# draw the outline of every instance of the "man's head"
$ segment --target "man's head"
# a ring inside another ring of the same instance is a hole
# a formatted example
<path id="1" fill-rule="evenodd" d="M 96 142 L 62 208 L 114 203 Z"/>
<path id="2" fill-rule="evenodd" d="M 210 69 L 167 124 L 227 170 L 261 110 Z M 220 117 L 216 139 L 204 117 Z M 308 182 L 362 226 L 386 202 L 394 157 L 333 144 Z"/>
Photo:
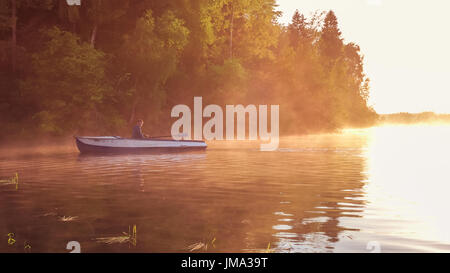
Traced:
<path id="1" fill-rule="evenodd" d="M 137 125 L 141 127 L 143 126 L 144 122 L 142 119 L 138 119 L 137 121 Z"/>

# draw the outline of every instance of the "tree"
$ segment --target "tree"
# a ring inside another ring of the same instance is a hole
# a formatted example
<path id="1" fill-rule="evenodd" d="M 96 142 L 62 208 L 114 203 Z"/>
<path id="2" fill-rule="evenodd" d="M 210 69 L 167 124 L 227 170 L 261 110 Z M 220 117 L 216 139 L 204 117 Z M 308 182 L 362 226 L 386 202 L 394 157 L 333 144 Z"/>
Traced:
<path id="1" fill-rule="evenodd" d="M 272 50 L 276 45 L 280 30 L 276 22 L 281 13 L 274 10 L 276 5 L 274 0 L 256 0 L 252 1 L 248 0 L 222 0 L 218 1 L 211 1 L 211 7 L 212 20 L 215 32 L 218 38 L 214 46 L 218 63 L 222 63 L 227 58 L 234 58 L 249 62 L 274 57 Z"/>
<path id="2" fill-rule="evenodd" d="M 80 16 L 80 6 L 76 5 L 68 5 L 67 1 L 65 0 L 58 0 L 58 16 L 60 20 L 64 22 L 68 22 L 72 29 L 73 34 L 74 33 L 78 32 L 76 27 L 78 22 L 80 22 L 81 17 Z M 81 4 L 84 5 L 84 1 L 81 1 Z"/>
<path id="3" fill-rule="evenodd" d="M 343 45 L 343 42 L 341 36 L 341 32 L 338 27 L 337 19 L 333 11 L 331 9 L 326 15 L 324 22 L 320 43 L 320 47 L 322 55 L 326 57 L 331 61 L 335 61 L 341 54 Z"/>
<path id="4" fill-rule="evenodd" d="M 111 95 L 112 89 L 106 81 L 105 72 L 107 61 L 104 53 L 94 49 L 88 44 L 80 41 L 79 37 L 69 32 L 55 27 L 42 31 L 47 40 L 42 51 L 32 54 L 32 76 L 22 82 L 22 89 L 28 98 L 37 102 L 37 111 L 33 116 L 39 127 L 40 131 L 55 134 L 61 134 L 69 132 L 74 132 L 80 129 L 93 129 L 100 124 L 106 121 L 102 115 L 102 103 L 108 100 Z"/>
<path id="5" fill-rule="evenodd" d="M 35 0 L 2 0 L 0 3 L 0 31 L 3 30 L 10 31 L 11 38 L 9 46 L 3 45 L 0 50 L 5 51 L 10 50 L 11 71 L 15 74 L 17 67 L 17 34 L 18 8 L 30 8 L 44 10 L 48 10 L 52 8 L 54 4 L 52 0 L 39 1 Z"/>
<path id="6" fill-rule="evenodd" d="M 149 10 L 136 22 L 136 28 L 132 34 L 126 38 L 122 52 L 122 62 L 125 68 L 125 72 L 131 75 L 130 80 L 132 84 L 129 92 L 132 98 L 131 113 L 129 117 L 129 123 L 133 122 L 140 102 L 142 107 L 149 106 L 142 103 L 152 102 L 153 110 L 155 114 L 159 114 L 159 111 L 165 100 L 163 86 L 168 79 L 176 70 L 180 54 L 187 43 L 188 39 L 189 31 L 184 25 L 184 21 L 176 17 L 172 11 L 167 11 L 161 16 L 155 19 L 151 10 Z"/>
<path id="7" fill-rule="evenodd" d="M 300 41 L 305 41 L 308 37 L 307 22 L 305 17 L 302 13 L 301 15 L 297 9 L 292 17 L 292 21 L 290 25 L 289 23 L 288 30 L 290 41 L 292 46 L 297 46 Z"/>
<path id="8" fill-rule="evenodd" d="M 193 96 L 204 96 L 204 103 L 243 104 L 281 104 L 284 114 L 279 118 L 283 132 L 300 133 L 333 130 L 347 125 L 370 123 L 377 116 L 368 104 L 369 82 L 364 73 L 363 58 L 359 46 L 353 43 L 344 43 L 334 11 L 316 13 L 307 17 L 297 11 L 288 27 L 279 24 L 275 0 L 169 0 L 165 1 L 145 0 L 81 0 L 81 6 L 69 6 L 65 0 L 0 0 L 0 90 L 0 119 L 8 131 L 19 133 L 37 123 L 41 132 L 61 133 L 87 129 L 91 133 L 110 132 L 132 121 L 138 116 L 152 123 L 152 133 L 162 133 L 170 122 L 170 108 L 177 103 L 191 104 Z M 43 27 L 47 29 L 42 36 L 35 30 Z M 11 23 L 13 18 L 17 18 L 15 32 Z M 16 15 L 13 16 L 12 2 L 16 3 Z M 11 78 L 13 65 L 16 71 Z"/>
<path id="9" fill-rule="evenodd" d="M 238 22 L 236 34 L 236 47 L 237 57 L 249 63 L 258 63 L 262 60 L 273 60 L 274 56 L 273 51 L 277 44 L 280 33 L 280 29 L 277 23 L 277 20 L 281 13 L 275 10 L 276 4 L 275 0 L 259 0 L 255 1 L 250 1 L 250 4 L 241 18 L 244 20 Z"/>
<path id="10" fill-rule="evenodd" d="M 116 20 L 125 14 L 127 10 L 129 5 L 129 1 L 123 0 L 92 0 L 84 2 L 83 1 L 81 8 L 86 10 L 87 19 L 92 23 L 92 29 L 90 37 L 90 43 L 92 47 L 96 47 L 95 46 L 96 39 L 99 27 L 109 22 Z"/>

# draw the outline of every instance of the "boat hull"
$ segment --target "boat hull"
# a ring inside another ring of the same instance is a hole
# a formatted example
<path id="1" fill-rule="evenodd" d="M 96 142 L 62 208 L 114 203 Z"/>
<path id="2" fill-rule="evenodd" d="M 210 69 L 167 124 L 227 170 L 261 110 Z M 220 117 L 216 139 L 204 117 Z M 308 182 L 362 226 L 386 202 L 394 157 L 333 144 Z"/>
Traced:
<path id="1" fill-rule="evenodd" d="M 80 153 L 85 154 L 125 154 L 130 153 L 134 154 L 139 153 L 160 153 L 179 152 L 192 151 L 205 150 L 207 147 L 206 143 L 202 141 L 187 141 L 165 140 L 161 139 L 141 140 L 114 138 L 79 137 L 76 137 L 76 144 Z"/>

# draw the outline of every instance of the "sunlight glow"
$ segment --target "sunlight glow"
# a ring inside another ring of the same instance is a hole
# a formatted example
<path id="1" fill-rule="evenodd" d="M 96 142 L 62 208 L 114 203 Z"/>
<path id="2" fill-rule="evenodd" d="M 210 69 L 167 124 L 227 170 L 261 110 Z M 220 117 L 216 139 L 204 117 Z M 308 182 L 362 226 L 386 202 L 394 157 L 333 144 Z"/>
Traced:
<path id="1" fill-rule="evenodd" d="M 450 126 L 384 126 L 370 129 L 371 133 L 371 140 L 367 154 L 368 165 L 367 170 L 368 176 L 367 193 L 370 204 L 379 208 L 384 208 L 384 218 L 391 218 L 396 227 L 397 232 L 405 233 L 410 237 L 422 240 L 450 243 L 450 220 L 447 216 L 449 204 L 448 194 L 450 190 L 450 173 L 448 168 L 450 164 L 448 140 L 450 136 Z M 390 227 L 386 226 L 386 233 L 393 232 Z M 425 142 L 429 145 L 416 145 Z"/>
<path id="2" fill-rule="evenodd" d="M 450 7 L 450 2 L 438 0 L 426 1 L 412 1 L 402 0 L 392 1 L 370 0 L 346 0 L 342 1 L 328 0 L 318 0 L 314 1 L 304 0 L 295 1 L 287 0 L 276 0 L 283 15 L 279 21 L 283 24 L 289 23 L 296 9 L 307 15 L 317 10 L 332 10 L 336 13 L 345 42 L 354 42 L 360 46 L 362 54 L 365 55 L 365 70 L 371 81 L 371 97 L 370 102 L 378 113 L 413 112 L 433 111 L 439 113 L 450 113 L 450 87 L 447 79 L 450 78 L 450 50 L 450 39 L 447 33 L 447 28 L 450 24 L 450 17 L 446 14 Z"/>

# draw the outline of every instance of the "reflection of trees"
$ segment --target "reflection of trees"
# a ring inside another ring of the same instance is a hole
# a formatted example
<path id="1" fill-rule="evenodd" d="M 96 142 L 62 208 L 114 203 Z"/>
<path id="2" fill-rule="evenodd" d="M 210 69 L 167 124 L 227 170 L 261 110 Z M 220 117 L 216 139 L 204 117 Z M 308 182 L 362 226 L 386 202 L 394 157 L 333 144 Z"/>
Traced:
<path id="1" fill-rule="evenodd" d="M 339 237 L 342 232 L 358 230 L 341 223 L 341 217 L 361 217 L 357 214 L 363 209 L 364 201 L 358 199 L 361 195 L 364 177 L 362 173 L 364 165 L 364 159 L 354 154 L 348 153 L 326 152 L 308 156 L 306 160 L 310 159 L 315 164 L 301 167 L 299 181 L 303 182 L 304 186 L 292 193 L 293 199 L 290 213 L 294 215 L 295 219 L 292 230 L 288 230 L 290 235 L 295 234 L 295 239 L 289 238 L 288 242 L 295 247 L 293 251 L 323 251 L 333 248 L 333 243 L 339 242 Z M 279 242 L 286 242 L 282 235 Z M 304 173 L 312 173 L 311 176 Z"/>
<path id="2" fill-rule="evenodd" d="M 336 151 L 317 150 L 312 152 L 296 152 L 283 154 L 280 160 L 280 154 L 239 153 L 235 152 L 215 154 L 208 154 L 208 161 L 226 164 L 227 168 L 211 166 L 210 173 L 203 173 L 192 186 L 200 192 L 193 189 L 185 190 L 184 194 L 194 199 L 200 198 L 202 203 L 191 203 L 182 208 L 187 215 L 186 222 L 191 230 L 196 230 L 199 234 L 192 233 L 190 237 L 204 237 L 213 232 L 217 240 L 218 251 L 263 251 L 271 241 L 272 249 L 281 250 L 291 248 L 290 251 L 323 251 L 333 248 L 333 244 L 338 241 L 341 233 L 356 230 L 342 223 L 341 217 L 360 217 L 358 213 L 365 202 L 359 199 L 364 180 L 363 171 L 364 159 L 357 155 L 358 151 L 343 153 Z M 276 249 L 281 244 L 281 249 Z"/>
<path id="3" fill-rule="evenodd" d="M 14 196 L 0 192 L 0 202 L 5 205 L 0 208 L 0 229 L 3 233 L 14 232 L 19 235 L 28 232 L 33 251 L 47 251 L 64 252 L 66 243 L 71 240 L 79 240 L 84 251 L 127 251 L 158 252 L 188 251 L 186 247 L 193 244 L 210 242 L 215 238 L 215 247 L 207 251 L 221 252 L 262 251 L 271 243 L 271 249 L 277 251 L 330 251 L 345 233 L 354 229 L 343 221 L 345 217 L 357 217 L 364 204 L 361 195 L 364 177 L 362 173 L 365 159 L 358 156 L 360 151 L 340 149 L 291 149 L 266 154 L 252 149 L 234 149 L 229 147 L 201 153 L 121 156 L 83 156 L 76 158 L 51 158 L 36 160 L 29 173 L 24 173 L 24 191 Z M 132 249 L 121 245 L 107 246 L 96 244 L 92 238 L 114 236 L 128 230 L 129 225 L 136 225 L 139 234 L 137 246 Z M 65 223 L 57 220 L 56 216 L 79 216 L 76 221 Z M 326 142 L 326 147 L 334 147 L 336 143 Z M 8 230 L 12 226 L 19 230 Z"/>

